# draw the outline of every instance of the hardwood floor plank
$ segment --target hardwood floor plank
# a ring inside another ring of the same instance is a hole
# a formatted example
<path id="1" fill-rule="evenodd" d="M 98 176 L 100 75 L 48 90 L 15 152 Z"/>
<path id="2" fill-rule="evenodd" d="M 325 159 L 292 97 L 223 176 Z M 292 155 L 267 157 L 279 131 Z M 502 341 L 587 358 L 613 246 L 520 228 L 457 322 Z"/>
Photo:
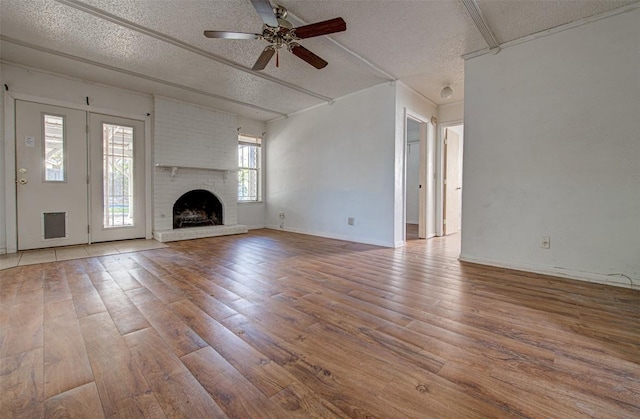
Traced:
<path id="1" fill-rule="evenodd" d="M 102 408 L 95 383 L 91 382 L 84 385 L 72 389 L 46 400 L 45 405 L 45 417 L 50 418 L 95 418 L 97 419 L 105 417 Z"/>
<path id="2" fill-rule="evenodd" d="M 93 381 L 93 375 L 82 336 L 72 300 L 58 301 L 45 305 L 44 338 L 45 342 L 44 349 L 44 382 L 45 398 L 49 398 L 58 394 Z"/>
<path id="3" fill-rule="evenodd" d="M 59 265 L 57 269 L 53 268 L 45 269 L 44 284 L 44 302 L 47 303 L 67 300 L 72 298 L 72 295 L 66 279 L 66 274 L 65 269 Z"/>
<path id="4" fill-rule="evenodd" d="M 127 292 L 127 295 L 172 350 L 179 357 L 207 346 L 206 342 L 166 306 L 151 293 L 145 289 L 138 289 Z"/>
<path id="5" fill-rule="evenodd" d="M 270 398 L 287 412 L 287 417 L 297 418 L 346 418 L 350 417 L 357 418 L 369 418 L 374 419 L 378 416 L 373 415 L 369 412 L 363 411 L 357 408 L 349 409 L 350 415 L 346 414 L 341 410 L 305 387 L 297 383 L 293 383 Z"/>
<path id="6" fill-rule="evenodd" d="M 116 326 L 121 335 L 124 335 L 134 331 L 146 328 L 150 326 L 146 319 L 121 288 L 117 285 L 115 281 L 106 278 L 111 278 L 111 274 L 104 272 L 105 277 L 104 281 L 93 283 Z"/>
<path id="7" fill-rule="evenodd" d="M 468 418 L 509 417 L 513 418 L 526 417 L 516 410 L 502 406 L 496 406 L 448 387 L 432 385 L 428 380 L 422 380 L 411 377 L 393 380 L 382 392 L 377 395 L 381 402 L 388 406 L 389 412 L 397 411 L 396 417 L 425 417 Z"/>
<path id="8" fill-rule="evenodd" d="M 270 335 L 263 332 L 261 327 L 257 326 L 254 321 L 250 320 L 241 314 L 223 319 L 221 323 L 226 327 L 237 335 L 243 340 L 259 351 L 262 355 L 282 366 L 297 361 L 300 357 L 295 351 L 291 350 L 289 346 L 276 336 Z M 287 334 L 292 340 L 301 335 L 300 332 L 294 332 L 293 335 Z"/>
<path id="9" fill-rule="evenodd" d="M 201 275 L 193 270 L 179 267 L 176 267 L 174 271 L 176 276 L 194 286 L 195 286 L 207 294 L 228 305 L 234 301 L 242 298 L 241 296 L 230 291 L 212 280 Z"/>
<path id="10" fill-rule="evenodd" d="M 229 417 L 245 417 L 282 418 L 287 412 L 283 410 L 255 387 L 218 353 L 209 346 L 182 357 L 182 361 Z"/>
<path id="11" fill-rule="evenodd" d="M 72 294 L 76 313 L 78 318 L 97 313 L 106 311 L 106 308 L 103 303 L 88 275 L 86 273 L 82 274 L 77 274 L 67 275 L 67 281 Z"/>
<path id="12" fill-rule="evenodd" d="M 144 287 L 127 271 L 123 270 L 110 270 L 109 274 L 116 284 L 124 291 L 129 291 L 133 289 L 136 289 Z"/>
<path id="13" fill-rule="evenodd" d="M 270 397 L 290 385 L 294 379 L 285 369 L 245 342 L 234 333 L 215 320 L 209 317 L 192 303 L 188 301 L 182 301 L 171 305 L 176 313 L 194 330 L 207 341 L 212 348 L 221 355 L 259 389 L 263 393 Z"/>
<path id="14" fill-rule="evenodd" d="M 138 367 L 142 372 L 153 391 L 159 403 L 167 417 L 204 418 L 227 418 L 222 410 L 165 343 L 157 333 L 151 329 L 145 329 L 128 334 L 124 338 Z"/>
<path id="15" fill-rule="evenodd" d="M 167 305 L 185 298 L 185 296 L 166 285 L 165 283 L 151 273 L 142 268 L 132 269 L 128 271 L 131 275 L 157 298 Z"/>
<path id="16" fill-rule="evenodd" d="M 2 294 L 0 301 L 0 345 L 0 358 L 34 350 L 43 346 L 43 318 L 44 314 L 43 307 L 44 294 L 43 289 L 43 282 L 44 270 L 35 265 L 24 271 L 16 270 L 18 275 L 9 287 L 9 291 Z"/>
<path id="17" fill-rule="evenodd" d="M 28 352 L 24 352 L 0 359 L 0 416 L 15 418 L 33 418 L 44 417 L 44 404 L 43 351 L 41 347 Z"/>
<path id="18" fill-rule="evenodd" d="M 107 417 L 117 416 L 140 417 L 148 417 L 162 410 L 154 397 L 142 397 L 151 393 L 150 387 L 133 361 L 127 345 L 119 333 L 114 323 L 108 313 L 100 313 L 80 319 L 80 324 L 89 359 L 104 412 Z"/>

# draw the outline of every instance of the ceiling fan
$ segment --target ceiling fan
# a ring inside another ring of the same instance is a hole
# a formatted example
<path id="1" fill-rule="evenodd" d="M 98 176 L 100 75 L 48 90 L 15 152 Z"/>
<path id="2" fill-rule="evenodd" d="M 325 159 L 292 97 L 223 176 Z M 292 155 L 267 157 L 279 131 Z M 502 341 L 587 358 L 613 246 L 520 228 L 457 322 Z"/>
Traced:
<path id="1" fill-rule="evenodd" d="M 276 66 L 278 66 L 278 52 L 281 48 L 285 47 L 296 56 L 318 69 L 326 67 L 328 63 L 324 60 L 297 42 L 301 39 L 309 38 L 339 32 L 346 30 L 346 22 L 340 17 L 295 28 L 291 23 L 286 20 L 287 11 L 284 7 L 277 5 L 273 8 L 268 0 L 251 0 L 252 4 L 264 22 L 262 34 L 206 30 L 203 35 L 209 38 L 234 39 L 263 39 L 270 43 L 263 51 L 253 66 L 251 70 L 263 70 L 275 53 L 276 57 Z"/>

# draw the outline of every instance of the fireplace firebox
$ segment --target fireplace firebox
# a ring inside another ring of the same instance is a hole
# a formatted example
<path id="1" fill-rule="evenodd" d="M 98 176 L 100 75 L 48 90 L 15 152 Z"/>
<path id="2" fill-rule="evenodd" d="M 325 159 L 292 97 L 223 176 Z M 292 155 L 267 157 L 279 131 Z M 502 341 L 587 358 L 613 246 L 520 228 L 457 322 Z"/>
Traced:
<path id="1" fill-rule="evenodd" d="M 176 229 L 192 227 L 206 226 L 223 225 L 223 207 L 221 202 L 215 195 L 208 191 L 199 189 L 188 192 L 181 196 L 175 203 L 173 207 L 173 228 Z"/>

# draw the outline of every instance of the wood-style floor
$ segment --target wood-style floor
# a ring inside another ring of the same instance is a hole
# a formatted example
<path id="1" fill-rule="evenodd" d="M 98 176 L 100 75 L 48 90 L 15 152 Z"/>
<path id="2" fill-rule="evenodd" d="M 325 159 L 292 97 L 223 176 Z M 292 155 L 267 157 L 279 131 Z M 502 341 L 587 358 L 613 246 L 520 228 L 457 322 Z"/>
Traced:
<path id="1" fill-rule="evenodd" d="M 172 243 L 169 248 L 11 268 L 0 272 L 0 418 L 70 417 L 237 418 L 339 417 L 398 418 L 548 417 L 559 418 L 590 417 L 640 418 L 640 295 L 638 291 L 460 263 L 458 237 L 411 241 L 405 248 L 390 249 L 276 231 L 258 230 L 248 234 Z"/>

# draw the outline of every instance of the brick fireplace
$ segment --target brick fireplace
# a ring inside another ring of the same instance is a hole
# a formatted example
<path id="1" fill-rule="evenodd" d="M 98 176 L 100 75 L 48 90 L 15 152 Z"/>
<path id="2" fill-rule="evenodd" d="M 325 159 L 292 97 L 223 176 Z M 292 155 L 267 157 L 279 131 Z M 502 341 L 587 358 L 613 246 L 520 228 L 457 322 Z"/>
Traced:
<path id="1" fill-rule="evenodd" d="M 163 242 L 221 235 L 247 233 L 247 226 L 238 225 L 237 186 L 237 121 L 235 115 L 225 113 L 160 97 L 155 97 L 154 134 L 154 211 L 153 224 L 154 238 Z M 191 213 L 185 212 L 180 226 L 176 226 L 174 219 L 175 206 L 184 195 L 191 193 L 200 198 L 212 195 L 218 203 L 195 203 Z M 209 221 L 205 220 L 198 221 L 196 214 L 208 213 Z M 214 218 L 210 216 L 217 211 Z"/>

